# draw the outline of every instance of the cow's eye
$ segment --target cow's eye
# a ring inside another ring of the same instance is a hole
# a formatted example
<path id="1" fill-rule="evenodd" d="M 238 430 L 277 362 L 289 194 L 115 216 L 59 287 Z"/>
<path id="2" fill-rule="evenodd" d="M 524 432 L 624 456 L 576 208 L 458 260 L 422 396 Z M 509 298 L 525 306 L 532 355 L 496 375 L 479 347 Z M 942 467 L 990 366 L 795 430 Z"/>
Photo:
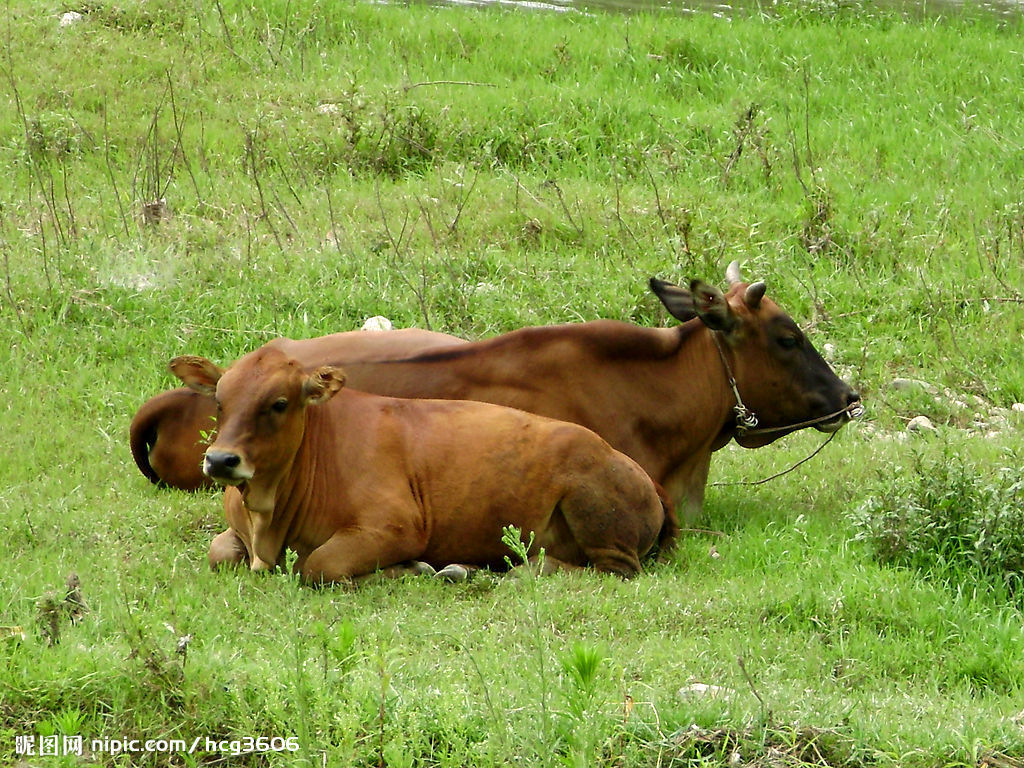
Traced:
<path id="1" fill-rule="evenodd" d="M 800 342 L 799 338 L 792 336 L 780 336 L 777 343 L 784 349 L 789 350 L 796 348 Z"/>
<path id="2" fill-rule="evenodd" d="M 271 410 L 276 413 L 283 413 L 287 410 L 288 402 L 286 398 L 280 398 L 271 405 Z"/>

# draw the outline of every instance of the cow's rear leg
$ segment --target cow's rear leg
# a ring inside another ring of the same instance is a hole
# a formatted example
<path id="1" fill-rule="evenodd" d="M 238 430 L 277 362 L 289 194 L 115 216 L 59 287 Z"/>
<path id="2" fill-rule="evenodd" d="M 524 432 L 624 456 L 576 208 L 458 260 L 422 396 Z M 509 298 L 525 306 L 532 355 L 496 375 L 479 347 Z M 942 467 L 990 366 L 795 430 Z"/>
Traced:
<path id="1" fill-rule="evenodd" d="M 646 476 L 636 477 L 634 481 L 628 476 L 613 476 L 612 481 L 583 483 L 565 495 L 558 507 L 579 550 L 595 570 L 613 573 L 625 578 L 635 576 L 641 569 L 640 557 L 650 551 L 657 541 L 665 519 L 665 510 L 653 485 Z M 560 552 L 552 551 L 556 558 Z"/>
<path id="2" fill-rule="evenodd" d="M 304 579 L 314 584 L 344 582 L 379 571 L 389 570 L 396 575 L 405 575 L 400 570 L 413 571 L 407 564 L 423 552 L 423 545 L 415 534 L 403 535 L 401 531 L 390 529 L 351 529 L 335 533 L 330 539 L 297 564 L 298 569 Z"/>
<path id="3" fill-rule="evenodd" d="M 248 565 L 249 555 L 244 543 L 234 530 L 229 528 L 214 538 L 208 551 L 208 562 L 211 568 L 215 570 L 222 567 L 231 566 Z"/>
<path id="4" fill-rule="evenodd" d="M 641 563 L 635 551 L 631 552 L 624 548 L 606 547 L 583 547 L 592 566 L 596 570 L 615 574 L 627 579 L 637 575 L 641 569 Z"/>

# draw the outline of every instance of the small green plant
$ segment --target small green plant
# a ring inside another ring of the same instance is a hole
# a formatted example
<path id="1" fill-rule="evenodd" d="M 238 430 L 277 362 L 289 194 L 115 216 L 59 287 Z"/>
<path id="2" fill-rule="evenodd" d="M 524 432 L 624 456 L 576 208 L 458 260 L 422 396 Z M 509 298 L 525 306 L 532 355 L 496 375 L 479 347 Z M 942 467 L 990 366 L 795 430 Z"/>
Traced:
<path id="1" fill-rule="evenodd" d="M 535 538 L 535 533 L 531 531 L 528 540 L 524 541 L 522 537 L 522 531 L 514 526 L 510 525 L 504 527 L 502 531 L 502 541 L 512 552 L 518 562 L 514 562 L 509 556 L 505 556 L 505 561 L 509 568 L 530 565 L 530 557 L 529 553 L 533 546 Z M 544 549 L 540 549 L 536 559 L 537 573 L 543 572 Z"/>
<path id="2" fill-rule="evenodd" d="M 57 158 L 79 152 L 83 141 L 80 130 L 69 116 L 58 113 L 46 113 L 26 118 L 25 127 L 25 142 L 28 155 L 35 159 Z"/>
<path id="3" fill-rule="evenodd" d="M 602 649 L 581 642 L 573 643 L 571 651 L 562 658 L 563 669 L 571 685 L 571 689 L 580 695 L 571 702 L 570 709 L 575 713 L 581 713 L 594 695 L 598 678 L 598 670 L 606 659 L 606 655 Z"/>
<path id="4" fill-rule="evenodd" d="M 285 562 L 284 572 L 293 582 L 297 587 L 301 586 L 302 580 L 301 573 L 296 569 L 296 565 L 299 558 L 298 554 L 295 550 L 287 549 L 284 554 L 284 564 Z"/>
<path id="5" fill-rule="evenodd" d="M 37 727 L 38 733 L 43 736 L 50 736 L 57 734 L 72 736 L 82 733 L 86 722 L 86 716 L 76 707 L 66 707 L 46 720 L 40 722 Z"/>
<path id="6" fill-rule="evenodd" d="M 857 531 L 856 538 L 870 543 L 877 558 L 884 563 L 914 568 L 960 584 L 965 580 L 976 580 L 1007 591 L 1019 600 L 1024 579 L 1024 481 L 1018 457 L 1010 456 L 1006 466 L 996 469 L 978 466 L 947 444 L 940 455 L 914 452 L 909 466 L 886 472 L 850 517 Z"/>
<path id="7" fill-rule="evenodd" d="M 346 619 L 336 625 L 326 625 L 321 621 L 316 622 L 313 626 L 312 630 L 320 645 L 324 685 L 328 682 L 329 669 L 332 663 L 335 669 L 343 676 L 352 668 L 359 657 L 355 647 L 358 636 L 355 626 L 351 621 Z"/>
<path id="8" fill-rule="evenodd" d="M 547 645 L 540 616 L 540 599 L 537 586 L 537 576 L 543 572 L 544 560 L 544 552 L 543 548 L 537 553 L 535 562 L 531 564 L 529 553 L 535 541 L 535 534 L 532 530 L 524 543 L 521 530 L 513 525 L 503 527 L 502 541 L 518 560 L 530 586 L 530 592 L 528 600 L 529 614 L 536 657 L 536 668 L 538 679 L 541 726 L 538 753 L 548 743 L 551 730 L 549 701 L 550 697 L 547 674 Z M 514 565 L 513 560 L 506 555 L 505 560 L 511 569 Z"/>
<path id="9" fill-rule="evenodd" d="M 595 765 L 599 743 L 607 727 L 602 716 L 594 709 L 598 699 L 599 670 L 608 657 L 602 648 L 577 641 L 561 659 L 564 681 L 562 694 L 566 709 L 560 725 L 561 736 L 565 740 L 567 753 L 564 761 L 569 765 L 588 766 Z"/>

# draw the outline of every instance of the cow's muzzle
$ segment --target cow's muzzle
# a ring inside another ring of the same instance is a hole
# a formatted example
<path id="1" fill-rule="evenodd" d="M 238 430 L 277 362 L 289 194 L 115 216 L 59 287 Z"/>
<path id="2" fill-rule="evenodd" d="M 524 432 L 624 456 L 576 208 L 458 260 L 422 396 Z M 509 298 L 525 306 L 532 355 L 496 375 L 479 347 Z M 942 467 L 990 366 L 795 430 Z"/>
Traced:
<path id="1" fill-rule="evenodd" d="M 863 415 L 864 409 L 859 393 L 851 390 L 847 396 L 847 405 L 845 409 L 839 412 L 832 418 L 813 424 L 814 428 L 821 432 L 830 433 L 836 432 L 846 423 Z"/>
<path id="2" fill-rule="evenodd" d="M 203 473 L 216 482 L 226 485 L 238 485 L 252 478 L 253 472 L 239 454 L 228 451 L 218 451 L 208 450 L 205 455 L 203 466 Z"/>

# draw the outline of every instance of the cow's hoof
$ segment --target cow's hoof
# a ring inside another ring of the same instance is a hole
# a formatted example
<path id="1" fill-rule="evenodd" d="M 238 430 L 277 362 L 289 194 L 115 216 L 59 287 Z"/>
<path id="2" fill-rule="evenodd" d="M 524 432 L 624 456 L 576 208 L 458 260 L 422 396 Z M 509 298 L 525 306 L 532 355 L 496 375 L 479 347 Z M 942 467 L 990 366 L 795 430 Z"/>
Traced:
<path id="1" fill-rule="evenodd" d="M 416 576 L 433 576 L 437 575 L 437 571 L 428 563 L 421 561 L 413 561 L 411 567 Z"/>
<path id="2" fill-rule="evenodd" d="M 468 580 L 470 573 L 468 569 L 461 565 L 455 564 L 451 564 L 436 572 L 435 577 L 442 580 L 450 582 L 462 582 Z"/>

